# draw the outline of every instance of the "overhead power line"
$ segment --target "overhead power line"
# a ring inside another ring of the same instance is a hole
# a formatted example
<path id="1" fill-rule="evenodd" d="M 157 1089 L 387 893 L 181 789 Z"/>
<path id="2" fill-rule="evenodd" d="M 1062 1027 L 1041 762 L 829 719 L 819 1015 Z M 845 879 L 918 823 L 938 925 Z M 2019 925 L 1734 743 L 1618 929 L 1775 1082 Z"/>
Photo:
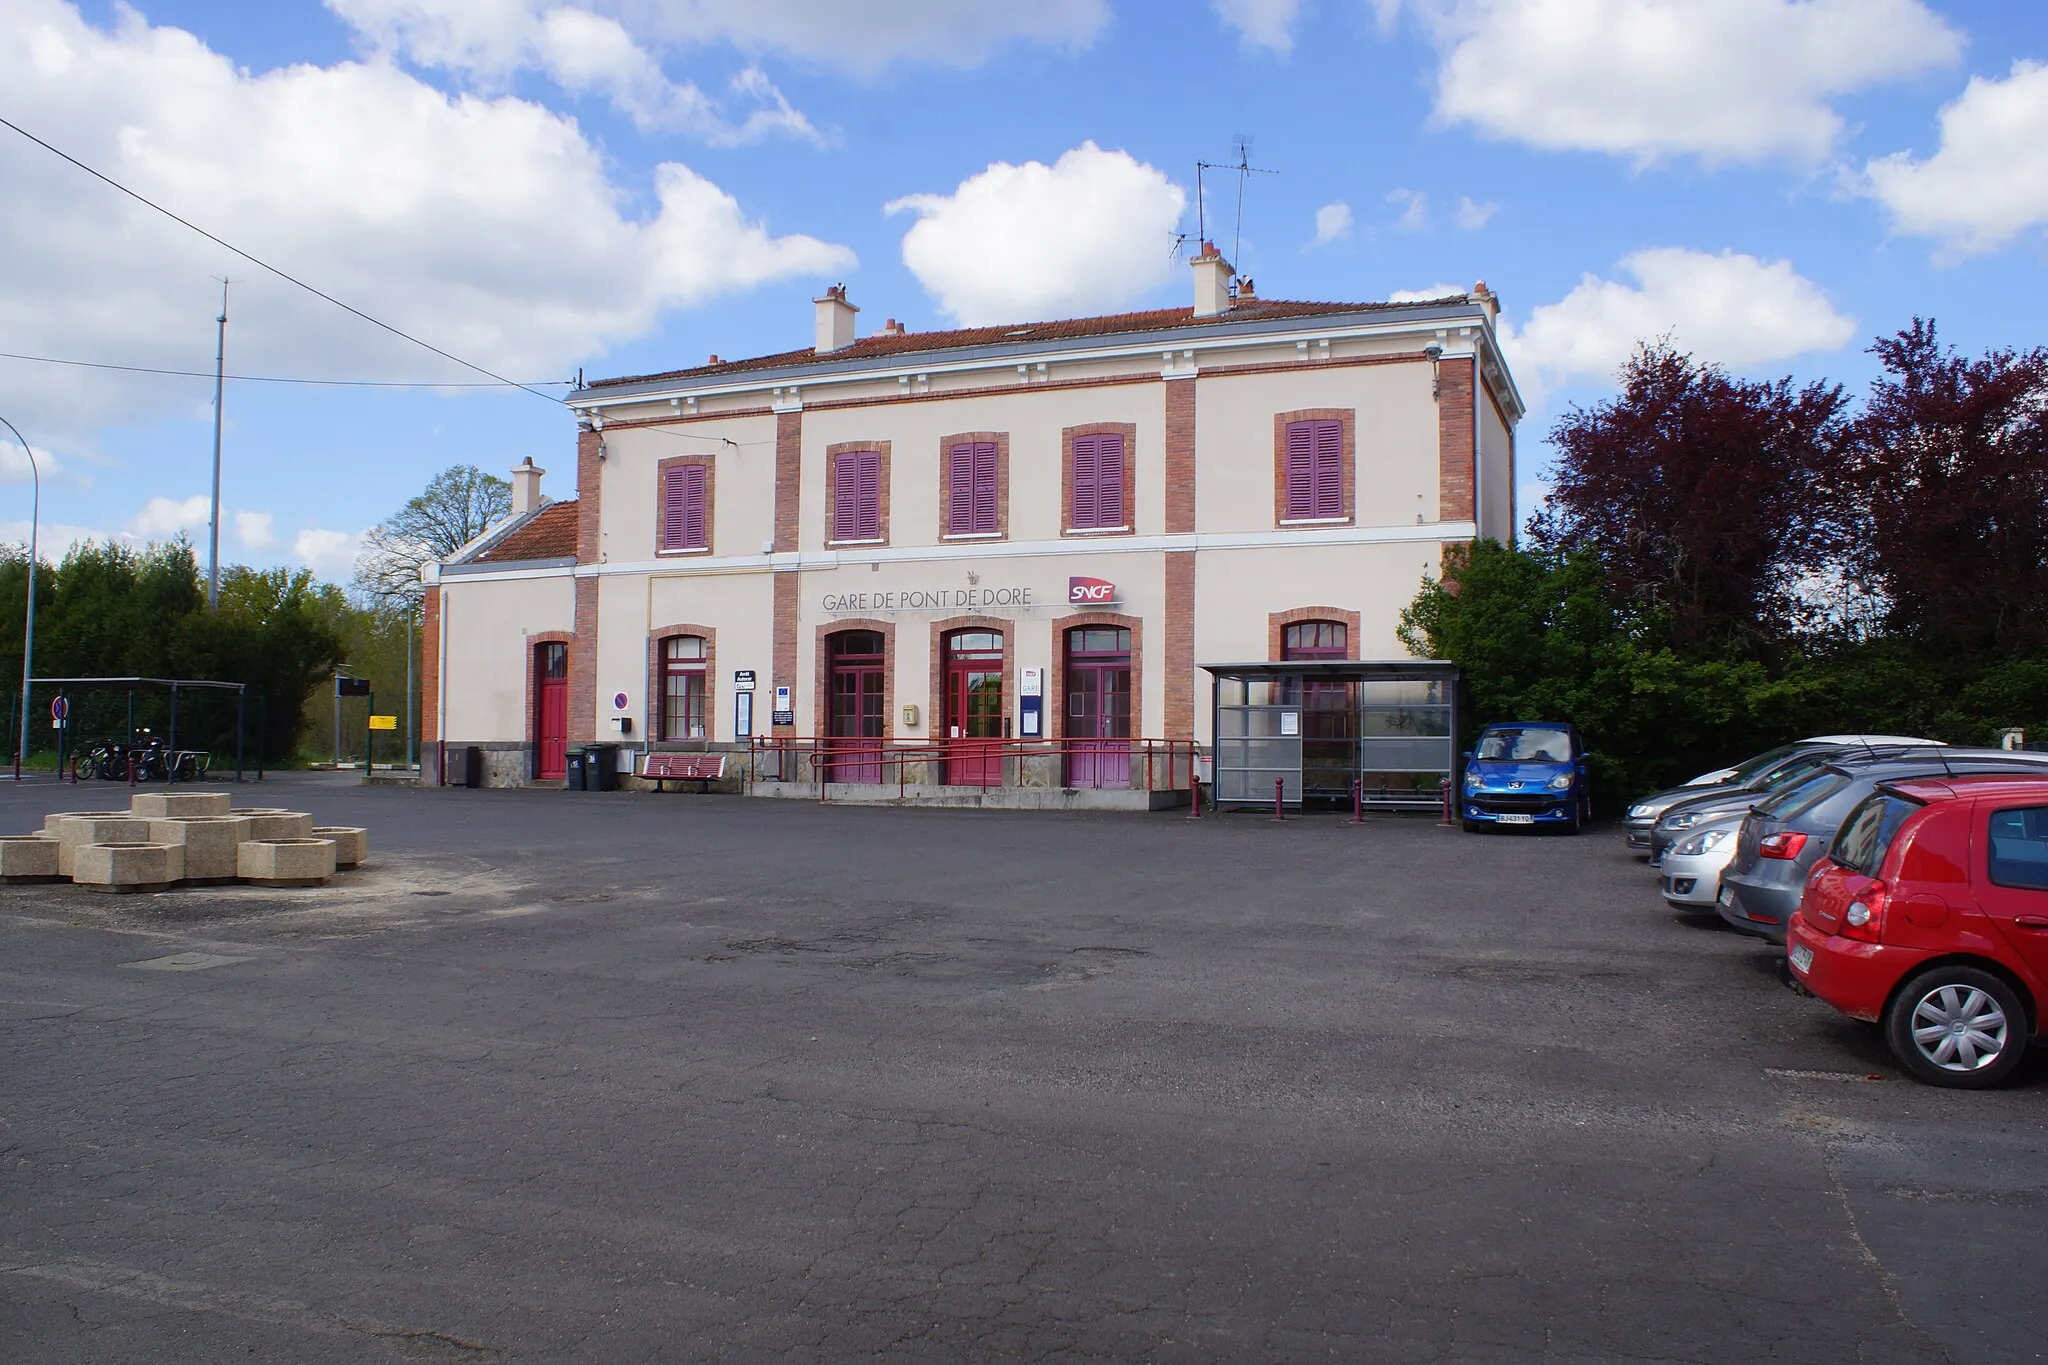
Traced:
<path id="1" fill-rule="evenodd" d="M 379 328 L 506 386 L 520 389 L 552 403 L 561 404 L 563 400 L 525 384 L 509 379 L 473 362 L 466 360 L 344 302 L 287 272 L 219 237 L 133 190 L 1 116 L 0 124 L 129 197 L 268 272 Z"/>
<path id="2" fill-rule="evenodd" d="M 386 381 L 227 374 L 225 378 L 233 381 L 299 385 L 357 387 L 486 389 L 510 387 L 528 389 L 537 386 L 574 386 L 571 380 L 518 383 L 511 381 L 480 382 L 468 381 Z M 0 352 L 0 358 L 74 367 L 179 377 L 213 378 L 212 372 L 126 365 L 14 353 Z"/>

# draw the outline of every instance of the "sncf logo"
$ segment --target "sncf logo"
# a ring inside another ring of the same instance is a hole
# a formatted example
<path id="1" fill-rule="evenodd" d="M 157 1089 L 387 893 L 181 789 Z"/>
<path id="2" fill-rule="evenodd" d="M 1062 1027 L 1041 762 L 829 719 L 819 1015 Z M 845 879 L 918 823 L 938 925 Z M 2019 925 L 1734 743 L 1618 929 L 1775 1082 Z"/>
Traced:
<path id="1" fill-rule="evenodd" d="M 1095 604 L 1108 603 L 1115 600 L 1115 585 L 1108 581 L 1090 577 L 1069 577 L 1069 604 Z"/>

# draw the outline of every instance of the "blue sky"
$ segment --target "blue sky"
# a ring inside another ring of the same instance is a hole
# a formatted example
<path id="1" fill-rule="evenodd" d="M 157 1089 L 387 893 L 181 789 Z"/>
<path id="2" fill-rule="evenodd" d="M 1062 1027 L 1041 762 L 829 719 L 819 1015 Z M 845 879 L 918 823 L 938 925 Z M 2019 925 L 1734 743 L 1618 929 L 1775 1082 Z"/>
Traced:
<path id="1" fill-rule="evenodd" d="M 1182 303 L 1192 292 L 1172 234 L 1195 231 L 1194 162 L 1229 162 L 1238 134 L 1269 169 L 1246 186 L 1238 265 L 1268 298 L 1367 299 L 1484 279 L 1503 296 L 1517 377 L 1535 407 L 1523 436 L 1525 507 L 1542 486 L 1543 430 L 1568 403 L 1597 401 L 1633 342 L 1657 334 L 1742 372 L 1868 380 L 1868 339 L 1928 314 L 1965 350 L 2037 340 L 2048 182 L 2048 28 L 2039 6 L 1856 0 L 1041 0 L 1029 6 L 938 0 L 335 0 L 324 4 L 0 0 L 0 115 L 334 296 L 462 356 L 523 381 L 650 371 L 808 344 L 812 295 L 843 279 L 868 330 L 892 316 L 917 329 Z M 479 378 L 291 289 L 0 128 L 0 352 L 210 371 L 219 283 L 231 275 L 230 373 L 433 382 Z M 227 393 L 223 559 L 301 565 L 346 579 L 356 538 L 449 463 L 547 466 L 549 493 L 571 495 L 571 421 L 560 408 L 514 390 L 329 388 L 234 382 Z M 0 407 L 45 459 L 45 536 L 204 534 L 212 383 L 0 359 Z M 0 536 L 24 540 L 29 491 L 20 450 L 0 445 Z M 1231 251 L 1237 184 L 1209 178 L 1210 236 Z"/>

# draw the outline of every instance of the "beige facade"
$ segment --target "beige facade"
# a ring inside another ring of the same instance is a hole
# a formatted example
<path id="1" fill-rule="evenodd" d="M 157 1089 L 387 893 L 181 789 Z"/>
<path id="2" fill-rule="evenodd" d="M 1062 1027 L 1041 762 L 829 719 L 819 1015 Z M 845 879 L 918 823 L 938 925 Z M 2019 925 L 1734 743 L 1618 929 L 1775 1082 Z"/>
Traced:
<path id="1" fill-rule="evenodd" d="M 1023 671 L 1043 678 L 1042 736 L 1066 737 L 1070 698 L 1052 695 L 1076 619 L 1131 629 L 1130 736 L 1209 742 L 1209 683 L 1197 664 L 1267 658 L 1276 614 L 1327 607 L 1346 627 L 1351 658 L 1401 658 L 1396 620 L 1450 543 L 1513 534 L 1517 396 L 1496 344 L 1494 297 L 1479 286 L 1470 295 L 1420 304 L 1309 305 L 1198 296 L 1198 308 L 1027 327 L 854 337 L 843 291 L 819 299 L 816 349 L 586 387 L 570 399 L 580 418 L 577 501 L 524 511 L 441 568 L 429 617 L 429 747 L 484 745 L 495 781 L 531 780 L 541 769 L 537 727 L 551 723 L 569 741 L 664 746 L 663 640 L 678 633 L 704 641 L 703 732 L 674 741 L 680 748 L 736 743 L 742 673 L 752 672 L 752 736 L 810 737 L 828 728 L 826 642 L 840 628 L 872 629 L 886 640 L 885 739 L 946 739 L 951 719 L 938 657 L 948 623 L 998 634 L 1003 649 L 1001 713 L 1010 736 L 1024 733 Z M 1290 516 L 1285 446 L 1292 421 L 1342 425 L 1342 508 Z M 1123 438 L 1129 496 L 1115 525 L 1075 525 L 1075 442 L 1095 432 Z M 999 449 L 1002 480 L 994 526 L 950 527 L 944 503 L 948 450 L 974 440 Z M 878 513 L 870 533 L 834 536 L 835 462 L 851 451 L 879 466 Z M 670 487 L 678 467 L 703 467 L 702 544 L 688 544 Z M 562 644 L 566 675 L 544 699 L 536 647 Z M 1107 582 L 1107 601 L 1070 601 L 1073 579 Z M 787 721 L 772 717 L 778 687 L 790 689 Z M 1198 285 L 1211 285 L 1218 259 L 1197 261 Z"/>

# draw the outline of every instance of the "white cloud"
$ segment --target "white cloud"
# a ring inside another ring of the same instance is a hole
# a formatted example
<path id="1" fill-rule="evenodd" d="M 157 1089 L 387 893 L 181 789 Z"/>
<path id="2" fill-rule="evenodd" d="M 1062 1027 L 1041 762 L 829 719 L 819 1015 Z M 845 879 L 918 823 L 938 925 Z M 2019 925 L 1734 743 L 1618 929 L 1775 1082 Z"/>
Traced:
<path id="1" fill-rule="evenodd" d="M 133 545 L 136 537 L 124 532 L 113 532 L 98 528 L 66 523 L 44 521 L 35 527 L 38 562 L 48 564 L 60 562 L 73 549 L 83 545 L 98 545 L 112 540 Z M 0 521 L 0 544 L 27 547 L 31 537 L 31 523 L 26 520 Z"/>
<path id="2" fill-rule="evenodd" d="M 161 496 L 152 497 L 129 522 L 128 529 L 133 535 L 145 540 L 168 540 L 208 525 L 211 504 L 207 495 L 195 495 L 184 499 L 173 499 Z"/>
<path id="3" fill-rule="evenodd" d="M 1940 240 L 1944 259 L 1998 249 L 2029 230 L 2048 224 L 2048 64 L 2018 60 L 2005 80 L 1972 77 L 1964 93 L 1940 112 L 1941 144 L 1934 156 L 1920 161 L 1907 151 L 1873 161 L 1865 168 L 1869 191 L 1890 209 L 1898 232 Z"/>
<path id="4" fill-rule="evenodd" d="M 1450 298 L 1465 298 L 1469 292 L 1465 286 L 1439 283 L 1421 289 L 1392 291 L 1387 297 L 1387 301 L 1393 303 L 1427 302 Z"/>
<path id="5" fill-rule="evenodd" d="M 50 451 L 39 445 L 33 447 L 34 463 L 33 468 L 29 455 L 5 428 L 0 428 L 0 482 L 13 483 L 32 483 L 39 477 L 46 480 L 60 477 L 67 473 L 66 466 Z"/>
<path id="6" fill-rule="evenodd" d="M 1398 187 L 1387 195 L 1387 202 L 1398 206 L 1402 209 L 1394 225 L 1398 231 L 1420 231 L 1426 228 L 1429 222 L 1428 199 L 1426 193 Z"/>
<path id="7" fill-rule="evenodd" d="M 920 217 L 903 238 L 903 262 L 946 311 L 967 325 L 1029 320 L 1062 314 L 1107 312 L 1137 299 L 1172 277 L 1171 234 L 1185 206 L 1185 193 L 1161 171 L 1120 151 L 1105 151 L 1088 141 L 1062 155 L 1054 165 L 996 163 L 963 181 L 951 195 L 913 194 L 887 204 L 886 212 L 914 212 Z"/>
<path id="8" fill-rule="evenodd" d="M 1211 0 L 1212 6 L 1224 23 L 1238 33 L 1240 42 L 1246 48 L 1262 48 L 1281 55 L 1290 53 L 1293 46 L 1292 28 L 1299 14 L 1301 0 Z"/>
<path id="9" fill-rule="evenodd" d="M 293 542 L 293 552 L 317 577 L 337 581 L 345 580 L 353 571 L 363 538 L 363 532 L 352 533 L 315 527 L 310 527 L 297 532 Z"/>
<path id="10" fill-rule="evenodd" d="M 1820 287 L 1796 272 L 1788 260 L 1771 261 L 1726 251 L 1716 254 L 1680 248 L 1654 248 L 1635 252 L 1619 264 L 1635 285 L 1588 275 L 1561 301 L 1536 307 L 1520 330 L 1503 328 L 1503 343 L 1520 384 L 1533 401 L 1544 387 L 1579 380 L 1610 380 L 1638 343 L 1669 336 L 1675 346 L 1704 360 L 1739 369 L 1841 347 L 1857 333 L 1856 320 L 1837 312 Z"/>
<path id="11" fill-rule="evenodd" d="M 0 81 L 11 118 L 124 183 L 366 310 L 455 353 L 521 378 L 562 373 L 613 342 L 651 331 L 660 313 L 791 276 L 839 274 L 855 265 L 849 250 L 805 235 L 773 235 L 718 186 L 673 161 L 655 169 L 651 207 L 628 217 L 631 189 L 608 178 L 605 158 L 572 121 L 524 100 L 446 95 L 384 61 L 245 73 L 192 36 L 121 9 L 113 29 L 94 28 L 63 0 L 15 0 L 0 8 Z M 0 146 L 0 251 L 9 284 L 0 294 L 0 331 L 22 351 L 208 370 L 220 274 L 237 275 L 229 348 L 287 373 L 463 380 L 476 378 L 268 276 L 16 137 Z M 170 412 L 200 416 L 211 396 L 203 381 L 0 367 L 0 411 L 60 446 L 109 425 Z"/>
<path id="12" fill-rule="evenodd" d="M 658 57 L 634 37 L 617 18 L 580 7 L 505 0 L 328 0 L 329 7 L 351 24 L 376 51 L 400 55 L 420 65 L 455 71 L 492 90 L 502 87 L 517 70 L 538 70 L 567 92 L 605 96 L 644 130 L 686 131 L 716 145 L 736 145 L 774 132 L 820 142 L 817 131 L 755 67 L 744 69 L 730 84 L 731 94 L 752 107 L 736 122 L 718 101 L 692 82 L 673 82 L 663 71 Z"/>
<path id="13" fill-rule="evenodd" d="M 262 552 L 274 549 L 278 543 L 275 530 L 275 517 L 271 512 L 236 510 L 233 515 L 236 537 L 245 549 L 255 552 Z"/>
<path id="14" fill-rule="evenodd" d="M 1315 245 L 1322 245 L 1349 238 L 1354 228 L 1354 215 L 1348 203 L 1337 201 L 1320 207 L 1315 214 Z"/>
<path id="15" fill-rule="evenodd" d="M 617 22 L 636 48 L 649 53 L 726 43 L 750 53 L 773 53 L 871 76 L 894 64 L 976 65 L 1012 42 L 1034 43 L 1069 51 L 1088 47 L 1110 18 L 1106 0 L 1039 0 L 1029 5 L 1001 5 L 982 0 L 694 0 L 588 0 L 572 7 L 549 0 L 327 0 L 328 6 L 374 40 L 405 43 L 414 60 L 469 69 L 506 71 L 548 59 L 530 40 L 532 25 L 543 15 L 566 13 Z M 634 60 L 620 54 L 617 70 L 633 70 Z M 616 39 L 603 40 L 616 51 Z"/>
<path id="16" fill-rule="evenodd" d="M 1476 231 L 1485 227 L 1499 207 L 1495 202 L 1478 203 L 1468 196 L 1461 196 L 1455 212 L 1455 219 L 1460 228 L 1469 231 Z"/>
<path id="17" fill-rule="evenodd" d="M 1956 61 L 1964 38 L 1918 0 L 1410 0 L 1439 46 L 1436 113 L 1443 120 L 1546 149 L 1598 151 L 1646 161 L 1691 153 L 1710 161 L 1746 161 L 1778 156 L 1813 161 L 1829 154 L 1844 126 L 1830 102 L 1840 96 Z"/>

